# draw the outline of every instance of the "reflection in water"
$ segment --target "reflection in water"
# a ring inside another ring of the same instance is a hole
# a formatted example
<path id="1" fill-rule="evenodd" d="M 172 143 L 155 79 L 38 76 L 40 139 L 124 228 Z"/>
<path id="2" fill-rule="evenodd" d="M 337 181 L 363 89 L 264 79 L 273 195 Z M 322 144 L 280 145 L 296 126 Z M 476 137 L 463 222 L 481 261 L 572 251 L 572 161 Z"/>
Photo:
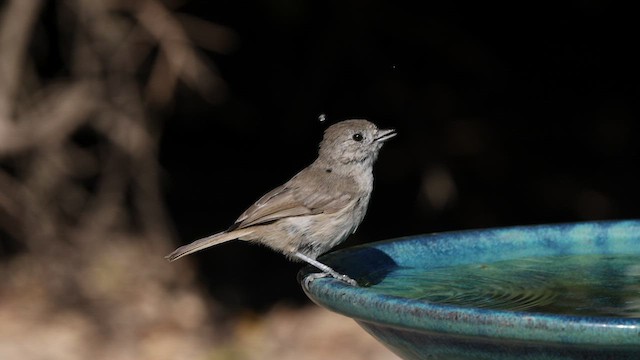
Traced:
<path id="1" fill-rule="evenodd" d="M 574 256 L 526 258 L 485 264 L 477 264 L 447 267 L 435 269 L 398 268 L 387 275 L 384 280 L 370 289 L 376 292 L 410 298 L 434 303 L 495 309 L 563 314 L 627 317 L 640 317 L 640 255 L 572 255 Z"/>

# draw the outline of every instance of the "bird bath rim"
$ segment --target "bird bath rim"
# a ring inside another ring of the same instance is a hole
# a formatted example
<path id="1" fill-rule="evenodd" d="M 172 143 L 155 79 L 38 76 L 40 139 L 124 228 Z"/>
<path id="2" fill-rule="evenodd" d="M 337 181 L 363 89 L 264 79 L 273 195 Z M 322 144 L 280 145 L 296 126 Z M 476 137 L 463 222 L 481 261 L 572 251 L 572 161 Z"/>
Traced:
<path id="1" fill-rule="evenodd" d="M 354 287 L 331 278 L 322 278 L 305 283 L 304 278 L 315 270 L 308 266 L 299 272 L 299 278 L 308 297 L 321 306 L 359 321 L 422 332 L 469 337 L 482 337 L 508 341 L 538 342 L 563 346 L 612 346 L 640 348 L 640 318 L 624 318 L 601 316 L 585 316 L 502 310 L 438 304 L 372 292 L 368 287 Z M 640 255 L 640 220 L 625 220 L 559 224 L 550 224 L 461 231 L 411 236 L 362 245 L 327 254 L 321 260 L 335 269 L 359 280 L 368 271 L 389 271 L 394 267 L 429 263 L 431 267 L 488 261 L 490 262 L 528 256 L 575 254 L 604 254 L 629 253 L 630 249 Z"/>

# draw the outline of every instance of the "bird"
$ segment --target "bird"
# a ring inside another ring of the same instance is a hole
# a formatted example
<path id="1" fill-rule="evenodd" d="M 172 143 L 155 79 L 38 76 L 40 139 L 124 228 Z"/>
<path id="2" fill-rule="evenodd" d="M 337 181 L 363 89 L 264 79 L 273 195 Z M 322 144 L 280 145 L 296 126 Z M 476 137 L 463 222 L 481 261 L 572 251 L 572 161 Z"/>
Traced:
<path id="1" fill-rule="evenodd" d="M 329 276 L 356 286 L 356 281 L 317 260 L 318 256 L 330 250 L 356 231 L 365 216 L 373 188 L 373 166 L 384 143 L 398 134 L 394 129 L 380 129 L 372 122 L 362 119 L 352 119 L 335 123 L 325 130 L 316 160 L 282 185 L 268 192 L 242 213 L 228 229 L 180 247 L 165 257 L 171 262 L 190 254 L 232 240 L 242 240 L 261 244 L 283 254 L 292 261 L 303 261 L 321 270 L 315 277 Z"/>

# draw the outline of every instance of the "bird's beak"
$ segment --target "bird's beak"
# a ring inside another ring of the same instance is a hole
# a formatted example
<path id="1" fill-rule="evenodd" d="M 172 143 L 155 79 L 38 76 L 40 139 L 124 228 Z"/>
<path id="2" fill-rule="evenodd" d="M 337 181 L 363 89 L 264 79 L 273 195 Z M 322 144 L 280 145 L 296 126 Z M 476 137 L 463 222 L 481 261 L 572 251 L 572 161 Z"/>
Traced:
<path id="1" fill-rule="evenodd" d="M 378 135 L 375 139 L 374 141 L 379 142 L 384 142 L 392 138 L 397 135 L 396 131 L 393 129 L 381 129 L 383 130 L 378 130 L 377 135 Z"/>

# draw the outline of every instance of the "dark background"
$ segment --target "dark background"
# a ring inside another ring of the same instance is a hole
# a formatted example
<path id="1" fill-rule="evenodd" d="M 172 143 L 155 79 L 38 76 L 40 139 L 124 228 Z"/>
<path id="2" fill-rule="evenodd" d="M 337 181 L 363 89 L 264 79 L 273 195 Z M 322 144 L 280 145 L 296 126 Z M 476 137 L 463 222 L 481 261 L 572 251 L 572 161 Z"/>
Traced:
<path id="1" fill-rule="evenodd" d="M 217 104 L 208 103 L 187 90 L 181 92 L 164 130 L 161 148 L 165 196 L 182 244 L 227 228 L 248 205 L 313 161 L 324 128 L 331 123 L 350 118 L 367 118 L 382 127 L 396 128 L 399 135 L 384 146 L 375 169 L 376 183 L 368 214 L 357 232 L 344 246 L 413 234 L 486 227 L 638 217 L 638 135 L 637 21 L 635 12 L 603 1 L 573 1 L 548 5 L 529 3 L 505 5 L 375 1 L 278 1 L 247 2 L 229 1 L 193 1 L 178 9 L 231 28 L 237 36 L 236 48 L 228 55 L 208 54 L 227 85 L 227 96 Z M 269 250 L 237 241 L 191 256 L 211 296 L 233 309 L 266 309 L 278 300 L 302 304 L 307 301 L 295 280 L 300 266 Z M 440 202 L 427 196 L 425 189 L 436 178 L 449 190 Z M 325 124 L 317 121 L 320 114 L 328 116 Z"/>

